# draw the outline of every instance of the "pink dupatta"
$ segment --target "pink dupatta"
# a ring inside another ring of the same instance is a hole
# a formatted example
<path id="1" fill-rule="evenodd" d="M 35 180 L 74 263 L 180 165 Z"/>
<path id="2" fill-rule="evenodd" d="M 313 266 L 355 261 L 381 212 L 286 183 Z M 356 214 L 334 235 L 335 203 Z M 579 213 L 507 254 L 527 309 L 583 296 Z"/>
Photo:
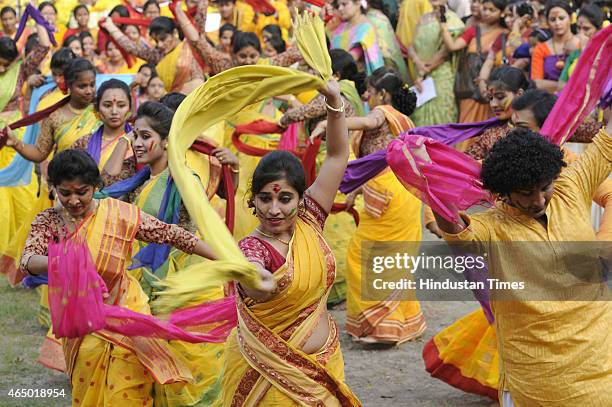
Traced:
<path id="1" fill-rule="evenodd" d="M 104 298 L 108 292 L 105 282 L 97 271 L 86 243 L 70 240 L 49 241 L 48 256 L 49 302 L 53 331 L 56 337 L 74 338 L 83 336 L 102 329 L 132 337 L 138 336 L 159 338 L 169 340 L 180 340 L 192 343 L 207 342 L 223 343 L 237 323 L 237 317 L 234 297 L 228 297 L 215 301 L 175 311 L 170 316 L 169 321 L 162 321 L 150 315 L 142 314 L 121 306 L 104 304 Z M 206 333 L 196 333 L 185 331 L 190 327 Z"/>
<path id="2" fill-rule="evenodd" d="M 417 134 L 403 134 L 399 140 L 395 140 L 387 147 L 386 160 L 402 184 L 447 220 L 453 222 L 457 221 L 456 213 L 479 203 L 493 203 L 493 198 L 489 193 L 483 190 L 480 175 L 480 164 L 470 157 L 436 141 Z M 584 50 L 573 74 L 543 126 L 540 132 L 552 142 L 560 144 L 565 142 L 587 115 L 591 113 L 605 92 L 612 75 L 612 25 L 594 36 Z"/>

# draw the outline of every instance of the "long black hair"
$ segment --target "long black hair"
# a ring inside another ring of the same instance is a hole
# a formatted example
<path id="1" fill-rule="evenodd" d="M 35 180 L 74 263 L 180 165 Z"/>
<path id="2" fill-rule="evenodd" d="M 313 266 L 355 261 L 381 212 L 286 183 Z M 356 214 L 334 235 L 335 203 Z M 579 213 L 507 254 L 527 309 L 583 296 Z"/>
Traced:
<path id="1" fill-rule="evenodd" d="M 334 74 L 338 75 L 340 79 L 344 79 L 353 81 L 360 95 L 364 93 L 366 89 L 366 75 L 359 71 L 356 63 L 352 55 L 348 52 L 342 49 L 331 49 L 329 52 L 332 62 L 332 70 Z"/>

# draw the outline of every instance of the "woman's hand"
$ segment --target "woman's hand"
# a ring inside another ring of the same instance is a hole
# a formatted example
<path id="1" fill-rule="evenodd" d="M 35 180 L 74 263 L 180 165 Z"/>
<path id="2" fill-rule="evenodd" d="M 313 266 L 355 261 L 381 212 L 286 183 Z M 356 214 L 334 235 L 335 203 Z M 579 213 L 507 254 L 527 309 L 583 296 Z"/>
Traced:
<path id="1" fill-rule="evenodd" d="M 27 80 L 28 85 L 29 85 L 31 89 L 39 87 L 44 84 L 45 80 L 44 76 L 40 74 L 33 74 L 28 77 Z"/>
<path id="2" fill-rule="evenodd" d="M 355 201 L 357 195 L 356 191 L 350 192 L 352 193 L 347 194 L 345 202 L 346 207 L 346 211 L 348 211 L 354 207 Z"/>
<path id="3" fill-rule="evenodd" d="M 434 221 L 427 223 L 426 227 L 430 232 L 439 238 L 443 238 L 442 232 L 441 230 L 435 221 Z"/>
<path id="4" fill-rule="evenodd" d="M 322 120 L 317 124 L 315 128 L 312 132 L 309 138 L 309 139 L 311 143 L 315 140 L 313 139 L 319 138 L 325 135 L 326 134 L 327 126 L 327 122 L 326 120 Z"/>
<path id="5" fill-rule="evenodd" d="M 116 26 L 110 17 L 105 17 L 102 23 L 102 27 L 108 31 L 108 33 L 112 35 L 112 34 L 116 32 L 120 32 L 119 28 Z"/>
<path id="6" fill-rule="evenodd" d="M 420 77 L 424 77 L 426 74 L 430 73 L 430 69 L 426 66 L 424 62 L 419 59 L 420 60 L 414 60 L 414 63 L 417 70 L 417 72 Z"/>
<path id="7" fill-rule="evenodd" d="M 327 104 L 335 108 L 339 108 L 342 103 L 341 96 L 340 87 L 338 83 L 335 79 L 330 79 L 327 83 L 326 87 L 319 90 L 320 93 L 324 95 L 327 101 Z"/>
<path id="8" fill-rule="evenodd" d="M 222 165 L 229 165 L 233 169 L 237 171 L 239 168 L 239 162 L 237 157 L 232 151 L 227 148 L 217 148 L 212 151 L 212 155 L 219 160 Z"/>
<path id="9" fill-rule="evenodd" d="M 269 294 L 275 290 L 277 286 L 276 282 L 271 272 L 262 267 L 257 267 L 257 271 L 260 278 L 261 279 L 258 291 L 264 292 Z"/>
<path id="10" fill-rule="evenodd" d="M 19 149 L 23 144 L 23 142 L 14 135 L 13 131 L 8 128 L 5 128 L 6 133 L 7 135 L 6 146 L 13 148 L 16 151 L 20 150 Z"/>

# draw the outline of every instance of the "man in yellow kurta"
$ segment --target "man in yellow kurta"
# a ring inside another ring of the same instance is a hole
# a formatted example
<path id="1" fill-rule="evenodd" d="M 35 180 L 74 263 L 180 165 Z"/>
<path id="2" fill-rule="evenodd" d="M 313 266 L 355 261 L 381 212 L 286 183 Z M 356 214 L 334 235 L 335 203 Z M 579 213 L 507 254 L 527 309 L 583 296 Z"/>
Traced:
<path id="1" fill-rule="evenodd" d="M 577 271 L 590 277 L 598 274 L 597 257 L 588 258 L 582 267 L 572 267 L 575 258 L 568 250 L 576 247 L 576 243 L 563 245 L 559 242 L 592 242 L 596 240 L 590 221 L 591 200 L 596 189 L 608 176 L 612 168 L 612 124 L 600 132 L 583 155 L 561 172 L 564 166 L 562 150 L 529 130 L 518 129 L 496 144 L 485 161 L 481 175 L 485 188 L 503 196 L 505 201 L 492 210 L 471 216 L 462 214 L 457 224 L 435 215 L 447 241 L 471 241 L 487 252 L 490 277 L 506 281 L 524 281 L 530 296 L 514 291 L 516 301 L 492 301 L 500 355 L 500 398 L 503 406 L 612 406 L 612 338 L 609 333 L 612 322 L 612 305 L 609 301 L 610 293 L 603 283 L 586 283 L 577 277 Z M 562 301 L 558 298 L 571 298 L 579 301 Z M 527 245 L 508 242 L 534 242 Z M 583 294 L 576 299 L 576 292 Z"/>

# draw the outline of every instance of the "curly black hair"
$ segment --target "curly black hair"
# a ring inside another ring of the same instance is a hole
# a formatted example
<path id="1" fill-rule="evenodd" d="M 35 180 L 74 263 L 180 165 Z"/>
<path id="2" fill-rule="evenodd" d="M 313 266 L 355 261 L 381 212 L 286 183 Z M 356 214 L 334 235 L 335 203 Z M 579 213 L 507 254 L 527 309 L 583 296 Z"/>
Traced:
<path id="1" fill-rule="evenodd" d="M 562 169 L 566 164 L 563 160 L 563 154 L 559 146 L 549 142 L 539 134 L 527 129 L 518 128 L 509 132 L 508 136 L 498 141 L 493 147 L 482 165 L 481 178 L 485 189 L 503 195 L 520 190 L 530 190 L 540 184 L 554 180 L 560 173 Z"/>

